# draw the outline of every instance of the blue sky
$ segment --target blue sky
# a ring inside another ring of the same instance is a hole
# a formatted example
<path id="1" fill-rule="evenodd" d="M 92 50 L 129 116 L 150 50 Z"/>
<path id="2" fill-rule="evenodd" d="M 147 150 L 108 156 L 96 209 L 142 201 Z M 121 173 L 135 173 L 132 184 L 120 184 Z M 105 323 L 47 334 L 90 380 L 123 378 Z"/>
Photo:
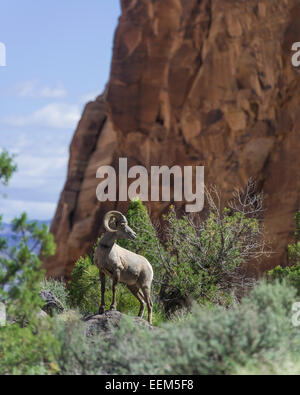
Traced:
<path id="1" fill-rule="evenodd" d="M 43 220 L 53 218 L 58 198 L 66 177 L 69 144 L 85 103 L 102 92 L 109 76 L 114 33 L 120 13 L 119 0 L 44 0 L 39 2 L 35 0 L 2 0 L 0 7 L 0 42 L 5 43 L 7 54 L 7 67 L 0 67 L 0 149 L 5 148 L 17 155 L 18 171 L 12 179 L 9 187 L 5 189 L 6 199 L 0 198 L 0 213 L 4 213 L 4 221 L 8 221 L 25 210 L 31 218 Z"/>

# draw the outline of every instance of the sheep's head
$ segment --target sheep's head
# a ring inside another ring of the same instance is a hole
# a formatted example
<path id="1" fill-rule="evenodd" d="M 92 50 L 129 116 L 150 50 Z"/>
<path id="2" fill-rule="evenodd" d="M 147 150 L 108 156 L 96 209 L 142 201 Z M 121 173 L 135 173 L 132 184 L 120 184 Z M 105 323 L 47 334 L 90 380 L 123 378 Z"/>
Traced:
<path id="1" fill-rule="evenodd" d="M 116 238 L 123 239 L 132 239 L 132 240 L 136 239 L 136 234 L 128 225 L 128 223 L 126 217 L 121 213 L 117 211 L 109 211 L 105 216 L 103 221 L 104 225 L 105 228 L 107 232 L 116 233 Z"/>

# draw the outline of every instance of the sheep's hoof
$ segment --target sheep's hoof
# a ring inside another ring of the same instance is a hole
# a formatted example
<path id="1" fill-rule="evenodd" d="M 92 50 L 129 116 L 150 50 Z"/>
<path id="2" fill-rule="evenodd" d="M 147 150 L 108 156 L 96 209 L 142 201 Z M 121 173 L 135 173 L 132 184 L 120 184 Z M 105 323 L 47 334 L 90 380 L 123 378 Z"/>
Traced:
<path id="1" fill-rule="evenodd" d="M 105 308 L 104 307 L 100 307 L 98 313 L 100 315 L 104 314 L 105 310 Z"/>

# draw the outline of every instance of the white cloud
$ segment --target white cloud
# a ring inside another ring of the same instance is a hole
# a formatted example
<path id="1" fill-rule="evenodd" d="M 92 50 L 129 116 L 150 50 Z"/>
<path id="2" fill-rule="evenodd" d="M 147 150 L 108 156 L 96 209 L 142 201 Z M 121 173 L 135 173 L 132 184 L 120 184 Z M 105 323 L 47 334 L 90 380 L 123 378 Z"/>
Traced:
<path id="1" fill-rule="evenodd" d="M 4 134 L 0 134 L 0 142 L 2 140 L 5 147 L 11 152 L 15 152 L 17 155 L 15 159 L 18 166 L 18 170 L 13 176 L 7 188 L 0 188 L 0 195 L 3 191 L 7 196 L 6 200 L 0 197 L 1 208 L 0 213 L 4 214 L 5 218 L 13 218 L 21 212 L 18 204 L 15 208 L 8 201 L 23 201 L 22 211 L 30 211 L 32 206 L 30 203 L 27 210 L 27 202 L 33 201 L 56 204 L 60 192 L 66 179 L 68 158 L 68 147 L 73 133 L 72 129 L 61 133 L 52 132 L 42 133 L 38 130 L 32 130 L 26 133 L 25 132 L 19 133 L 16 129 L 9 132 L 6 130 Z M 40 218 L 40 214 L 44 212 L 40 210 L 30 218 L 39 219 L 48 219 L 52 217 L 47 214 Z"/>
<path id="2" fill-rule="evenodd" d="M 21 155 L 16 158 L 18 169 L 10 183 L 10 188 L 26 189 L 37 190 L 35 189 L 49 183 L 52 187 L 52 183 L 56 184 L 55 180 L 59 179 L 60 174 L 64 174 L 67 168 L 68 156 L 53 156 L 54 152 L 49 156 L 39 156 Z"/>
<path id="3" fill-rule="evenodd" d="M 23 212 L 27 212 L 29 219 L 49 220 L 53 218 L 55 211 L 56 207 L 56 203 L 46 202 L 33 201 L 19 200 L 14 200 L 2 199 L 1 204 L 1 210 L 4 214 L 4 222 L 10 222 L 14 218 L 19 215 Z"/>
<path id="4" fill-rule="evenodd" d="M 78 105 L 74 105 L 63 103 L 53 103 L 47 105 L 36 111 L 28 115 L 24 116 L 12 116 L 4 118 L 4 122 L 12 126 L 18 127 L 29 126 L 34 125 L 32 126 L 45 127 L 59 129 L 74 129 L 79 120 L 81 116 L 80 111 Z"/>
<path id="5" fill-rule="evenodd" d="M 66 90 L 62 85 L 63 84 L 58 84 L 52 87 L 46 86 L 42 87 L 37 81 L 24 81 L 17 84 L 13 87 L 12 92 L 16 96 L 24 98 L 37 98 L 54 99 L 65 98 L 68 94 Z"/>
<path id="6" fill-rule="evenodd" d="M 60 87 L 52 88 L 48 87 L 44 87 L 40 92 L 40 97 L 45 98 L 64 98 L 67 96 L 67 92 L 64 88 Z"/>
<path id="7" fill-rule="evenodd" d="M 25 81 L 14 86 L 13 90 L 12 90 L 14 94 L 19 97 L 30 97 L 34 96 L 35 88 L 36 83 L 33 81 Z"/>

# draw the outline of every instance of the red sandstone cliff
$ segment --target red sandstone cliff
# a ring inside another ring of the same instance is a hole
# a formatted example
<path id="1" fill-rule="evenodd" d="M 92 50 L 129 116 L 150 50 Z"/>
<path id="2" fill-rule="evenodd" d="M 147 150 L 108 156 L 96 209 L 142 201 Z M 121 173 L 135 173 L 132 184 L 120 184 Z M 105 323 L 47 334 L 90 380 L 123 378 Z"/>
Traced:
<path id="1" fill-rule="evenodd" d="M 100 204 L 96 198 L 96 169 L 103 164 L 116 164 L 120 156 L 128 157 L 129 164 L 156 165 L 206 165 L 206 184 L 213 182 L 220 188 L 226 198 L 235 186 L 245 184 L 249 176 L 257 179 L 266 196 L 265 226 L 274 241 L 273 248 L 279 253 L 262 264 L 264 268 L 285 262 L 285 248 L 293 232 L 293 217 L 300 205 L 300 140 L 300 71 L 291 66 L 291 44 L 300 40 L 300 3 L 296 0 L 122 0 L 122 13 L 115 37 L 111 72 L 106 98 L 100 97 L 94 102 L 87 104 L 71 145 L 68 177 L 51 228 L 57 243 L 57 254 L 44 262 L 49 276 L 68 276 L 76 259 L 90 249 L 99 234 L 103 213 L 114 206 L 110 203 Z M 150 204 L 151 215 L 156 216 L 164 209 L 165 204 Z M 115 205 L 120 209 L 125 208 L 120 204 Z"/>

